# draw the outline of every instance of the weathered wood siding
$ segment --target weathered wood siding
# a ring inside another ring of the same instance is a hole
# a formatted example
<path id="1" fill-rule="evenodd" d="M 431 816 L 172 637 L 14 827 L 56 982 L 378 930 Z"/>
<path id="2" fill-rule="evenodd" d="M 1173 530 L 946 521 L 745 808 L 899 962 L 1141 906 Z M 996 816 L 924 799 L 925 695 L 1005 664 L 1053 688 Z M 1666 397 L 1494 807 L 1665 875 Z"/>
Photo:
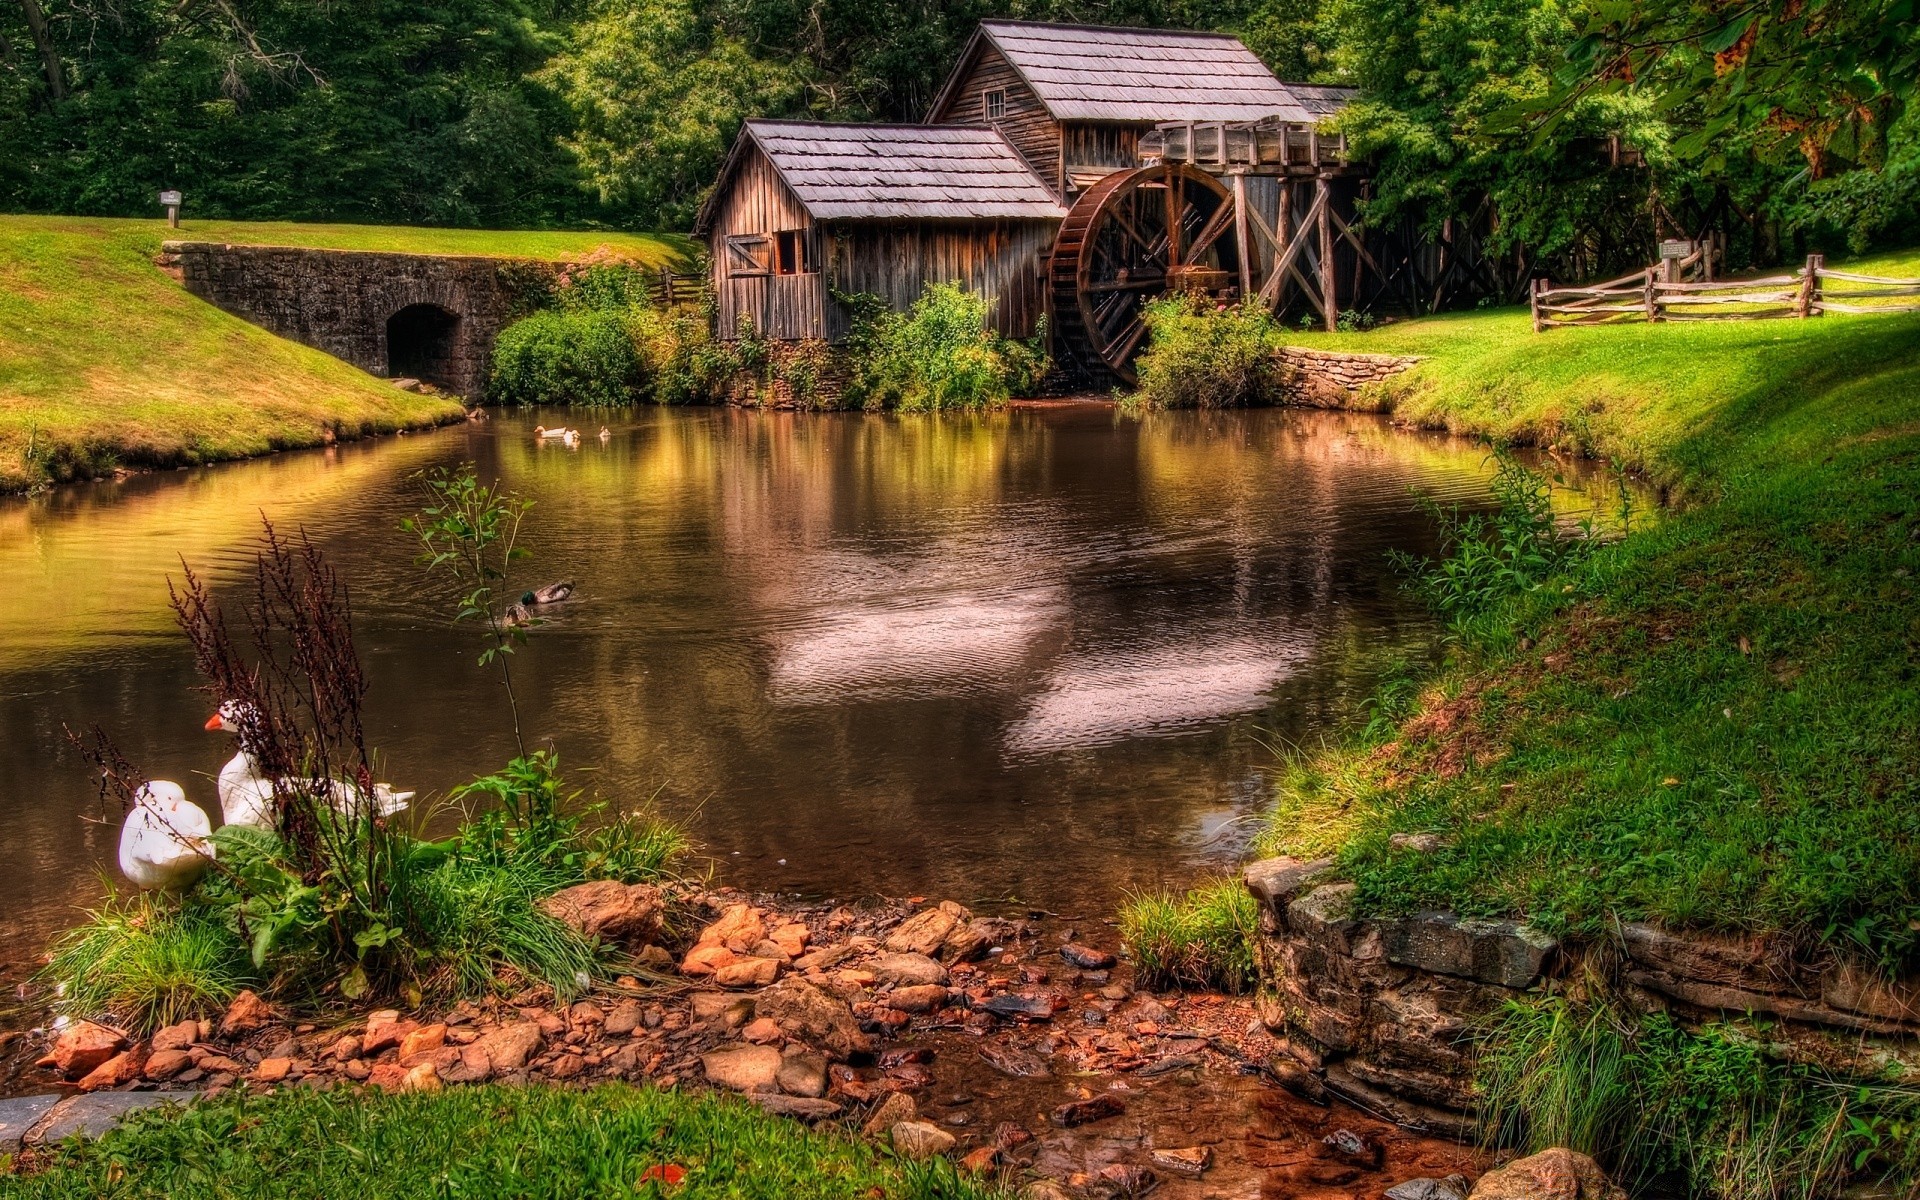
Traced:
<path id="1" fill-rule="evenodd" d="M 1132 124 L 1081 122 L 1061 123 L 1063 173 L 1070 192 L 1082 191 L 1103 174 L 1138 166 L 1137 152 L 1141 135 L 1153 127 L 1148 124 Z"/>
<path id="2" fill-rule="evenodd" d="M 991 320 L 998 332 L 1017 337 L 1031 336 L 1044 309 L 1043 266 L 1059 224 L 1053 221 L 981 221 L 977 222 L 879 222 L 837 223 L 823 227 L 828 248 L 828 272 L 836 289 L 845 293 L 866 292 L 884 297 L 892 309 L 904 310 L 921 296 L 927 283 L 960 282 L 994 301 Z M 845 314 L 832 304 L 827 335 L 836 340 L 845 335 Z"/>
<path id="3" fill-rule="evenodd" d="M 826 337 L 827 306 L 823 275 L 819 271 L 792 275 L 739 275 L 731 269 L 726 244 L 730 234 L 771 234 L 785 230 L 805 230 L 811 242 L 812 262 L 824 262 L 817 225 L 779 177 L 763 153 L 751 147 L 716 210 L 708 240 L 711 277 L 717 303 L 716 333 L 727 338 L 734 336 L 741 313 L 747 315 L 761 335 L 779 340 Z"/>
<path id="4" fill-rule="evenodd" d="M 1040 100 L 997 49 L 984 43 L 948 104 L 930 123 L 940 124 L 988 125 L 998 128 L 1058 197 L 1062 188 L 1060 128 Z M 990 90 L 1003 90 L 1007 99 L 1003 118 L 989 121 L 984 110 L 984 93 Z"/>

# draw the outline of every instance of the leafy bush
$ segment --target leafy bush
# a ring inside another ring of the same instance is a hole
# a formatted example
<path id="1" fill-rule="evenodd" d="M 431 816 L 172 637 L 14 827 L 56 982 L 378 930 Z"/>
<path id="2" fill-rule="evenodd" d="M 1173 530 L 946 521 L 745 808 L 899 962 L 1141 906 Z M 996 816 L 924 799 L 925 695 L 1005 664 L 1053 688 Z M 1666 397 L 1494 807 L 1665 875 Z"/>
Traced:
<path id="1" fill-rule="evenodd" d="M 990 302 L 957 283 L 931 284 L 905 314 L 886 311 L 866 297 L 848 298 L 856 314 L 846 346 L 850 377 L 842 399 L 869 409 L 894 408 L 904 411 L 992 408 L 1002 405 L 1016 393 L 1030 391 L 1047 370 L 1043 330 L 1027 343 L 1006 338 L 989 328 Z"/>
<path id="2" fill-rule="evenodd" d="M 1180 897 L 1170 893 L 1138 894 L 1129 899 L 1120 912 L 1120 933 L 1135 963 L 1137 979 L 1146 987 L 1216 987 L 1229 992 L 1241 992 L 1256 979 L 1252 942 L 1256 932 L 1257 911 L 1252 896 L 1237 880 L 1225 879 L 1199 886 Z"/>
<path id="3" fill-rule="evenodd" d="M 1175 294 L 1149 303 L 1143 313 L 1149 329 L 1149 344 L 1136 363 L 1140 387 L 1131 402 L 1145 408 L 1227 407 L 1280 402 L 1290 371 L 1275 355 L 1285 338 L 1267 307 L 1252 299 L 1234 307 L 1218 307 L 1201 297 Z"/>
<path id="4" fill-rule="evenodd" d="M 641 365 L 645 397 L 659 404 L 709 403 L 718 397 L 732 376 L 747 365 L 740 342 L 715 338 L 713 334 L 714 306 L 711 301 L 698 308 L 679 306 L 664 309 L 641 305 L 628 309 L 624 318 Z"/>
<path id="5" fill-rule="evenodd" d="M 204 910 L 181 912 L 162 897 L 139 893 L 125 900 L 110 896 L 102 907 L 89 913 L 87 921 L 56 942 L 43 975 L 58 988 L 57 1007 L 70 1014 L 90 1016 L 113 1014 L 136 1028 L 151 1028 L 221 1011 L 241 989 L 256 982 L 244 944 L 233 930 Z"/>
<path id="6" fill-rule="evenodd" d="M 643 382 L 642 364 L 624 320 L 618 313 L 588 308 L 577 310 L 542 310 L 520 320 L 503 330 L 494 348 L 490 397 L 498 402 L 523 405 L 577 405 L 607 407 L 631 403 Z"/>
<path id="7" fill-rule="evenodd" d="M 1496 450 L 1497 468 L 1490 488 L 1496 505 L 1494 512 L 1465 514 L 1458 504 L 1447 509 L 1428 501 L 1428 511 L 1440 524 L 1441 552 L 1436 559 L 1417 558 L 1400 551 L 1390 551 L 1390 560 L 1411 582 L 1413 589 L 1436 611 L 1458 623 L 1473 620 L 1507 599 L 1529 591 L 1583 564 L 1606 539 L 1591 517 L 1570 530 L 1562 528 L 1552 505 L 1553 481 L 1520 463 L 1509 449 Z M 1622 486 L 1617 532 L 1624 533 L 1630 522 L 1629 495 Z"/>

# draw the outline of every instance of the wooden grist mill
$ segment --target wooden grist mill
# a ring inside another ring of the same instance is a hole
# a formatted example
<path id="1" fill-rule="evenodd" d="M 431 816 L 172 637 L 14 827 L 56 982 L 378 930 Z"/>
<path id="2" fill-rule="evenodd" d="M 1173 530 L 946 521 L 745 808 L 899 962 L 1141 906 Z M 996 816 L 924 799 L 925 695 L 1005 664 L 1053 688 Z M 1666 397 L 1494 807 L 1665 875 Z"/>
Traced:
<path id="1" fill-rule="evenodd" d="M 1094 386 L 1134 381 L 1133 363 L 1146 339 L 1143 306 L 1168 292 L 1185 291 L 1222 304 L 1255 297 L 1284 320 L 1332 329 L 1343 311 L 1427 311 L 1506 287 L 1487 272 L 1468 222 L 1433 244 L 1403 220 L 1392 231 L 1367 230 L 1357 216 L 1367 188 L 1364 165 L 1350 160 L 1344 138 L 1323 126 L 1354 97 L 1351 89 L 1283 83 L 1234 37 L 1214 33 L 991 21 L 981 24 L 921 123 L 883 126 L 749 120 L 694 228 L 708 241 L 719 335 L 838 342 L 850 331 L 845 297 L 863 292 L 903 311 L 932 283 L 957 282 L 990 299 L 994 329 L 1011 336 L 1030 337 L 1045 319 L 1052 355 L 1069 379 Z"/>

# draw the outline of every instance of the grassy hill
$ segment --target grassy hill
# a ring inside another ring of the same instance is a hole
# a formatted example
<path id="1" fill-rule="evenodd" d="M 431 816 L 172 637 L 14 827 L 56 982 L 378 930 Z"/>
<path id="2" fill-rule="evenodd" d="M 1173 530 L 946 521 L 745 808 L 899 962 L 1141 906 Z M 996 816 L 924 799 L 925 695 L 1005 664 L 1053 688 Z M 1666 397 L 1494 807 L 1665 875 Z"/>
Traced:
<path id="1" fill-rule="evenodd" d="M 432 424 L 459 417 L 459 406 L 448 399 L 411 395 L 317 350 L 286 341 L 190 296 L 152 264 L 162 240 L 172 238 L 322 247 L 555 258 L 617 255 L 655 266 L 680 264 L 688 247 L 684 238 L 601 233 L 513 232 L 227 222 L 186 222 L 178 232 L 157 221 L 0 216 L 0 492 L 134 468 L 200 463 Z"/>

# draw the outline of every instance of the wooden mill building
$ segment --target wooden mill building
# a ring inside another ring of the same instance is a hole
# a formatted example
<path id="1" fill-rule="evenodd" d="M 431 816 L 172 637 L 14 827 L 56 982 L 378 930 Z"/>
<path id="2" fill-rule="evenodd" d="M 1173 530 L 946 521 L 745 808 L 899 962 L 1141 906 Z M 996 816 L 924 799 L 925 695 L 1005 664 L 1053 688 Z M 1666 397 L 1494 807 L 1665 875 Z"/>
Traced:
<path id="1" fill-rule="evenodd" d="M 1353 216 L 1365 176 L 1322 122 L 1351 99 L 1350 90 L 1283 83 L 1234 37 L 1211 33 L 990 21 L 979 26 L 921 124 L 866 125 L 752 120 L 743 128 L 695 227 L 708 244 L 723 337 L 747 324 L 769 339 L 840 339 L 849 316 L 834 294 L 871 293 L 904 310 L 932 283 L 958 281 L 991 299 L 994 325 L 1007 335 L 1028 336 L 1047 313 L 1057 359 L 1081 374 L 1127 378 L 1145 332 L 1139 308 L 1170 289 L 1204 292 L 1222 300 L 1257 295 L 1277 311 L 1310 311 L 1329 328 L 1340 308 L 1377 299 L 1402 275 L 1418 277 L 1416 252 L 1367 243 Z"/>

